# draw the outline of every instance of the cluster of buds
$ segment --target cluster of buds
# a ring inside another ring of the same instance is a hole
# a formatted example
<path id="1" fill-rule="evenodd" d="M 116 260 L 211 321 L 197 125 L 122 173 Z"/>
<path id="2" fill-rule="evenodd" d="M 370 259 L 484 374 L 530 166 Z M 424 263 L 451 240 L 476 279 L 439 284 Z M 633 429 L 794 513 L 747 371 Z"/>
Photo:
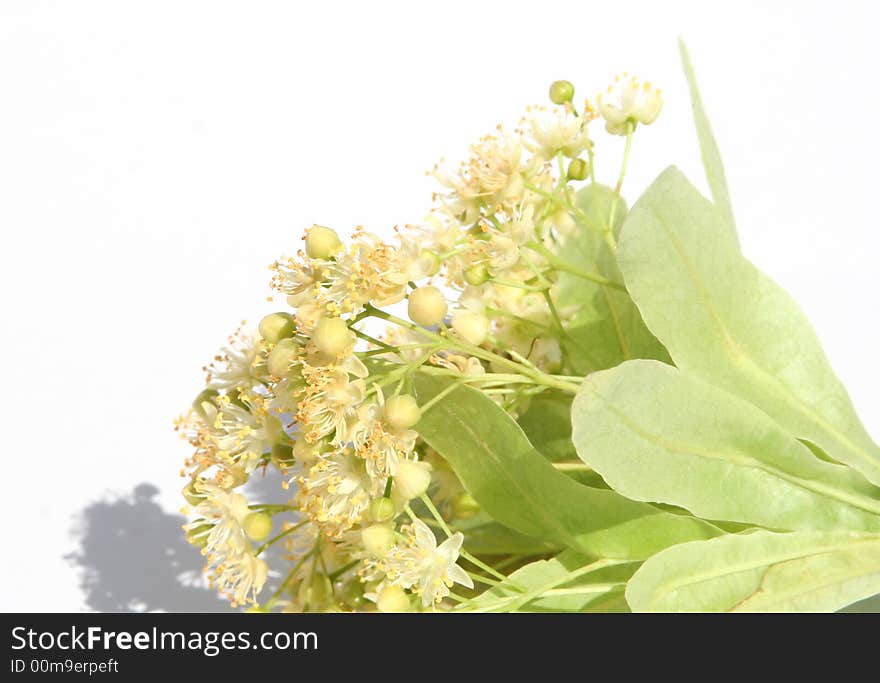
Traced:
<path id="1" fill-rule="evenodd" d="M 652 123 L 660 107 L 659 93 L 627 78 L 614 105 L 605 97 L 576 109 L 572 84 L 560 80 L 549 89 L 553 107 L 531 107 L 512 134 L 500 129 L 471 146 L 470 155 L 456 170 L 437 166 L 432 173 L 444 188 L 424 222 L 398 229 L 390 242 L 358 227 L 347 242 L 328 226 L 309 227 L 296 254 L 273 263 L 271 287 L 290 307 L 262 318 L 255 334 L 241 329 L 207 369 L 207 385 L 177 426 L 195 449 L 183 471 L 194 520 L 186 526 L 188 539 L 205 550 L 210 578 L 235 604 L 256 603 L 269 575 L 263 552 L 274 543 L 284 544 L 291 562 L 276 592 L 261 607 L 294 610 L 376 609 L 386 611 L 437 609 L 446 606 L 453 589 L 470 592 L 486 563 L 466 550 L 465 536 L 455 526 L 483 512 L 446 463 L 419 438 L 419 422 L 430 405 L 420 404 L 413 388 L 416 373 L 443 374 L 480 389 L 513 415 L 557 374 L 569 370 L 560 345 L 570 313 L 555 305 L 564 241 L 578 231 L 577 183 L 595 182 L 593 143 L 587 131 L 592 120 L 604 116 L 609 132 L 631 134 L 637 123 Z M 279 469 L 293 498 L 283 504 L 250 505 L 240 490 L 250 477 L 269 466 Z M 401 318 L 389 311 L 400 304 Z M 447 536 L 439 543 L 435 528 Z M 526 381 L 511 381 L 518 372 Z"/>

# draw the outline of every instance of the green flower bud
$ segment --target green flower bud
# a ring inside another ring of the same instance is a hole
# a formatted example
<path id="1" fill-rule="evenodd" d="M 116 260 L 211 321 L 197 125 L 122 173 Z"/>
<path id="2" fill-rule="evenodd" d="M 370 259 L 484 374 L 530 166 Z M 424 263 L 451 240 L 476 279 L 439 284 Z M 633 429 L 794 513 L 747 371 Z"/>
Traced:
<path id="1" fill-rule="evenodd" d="M 394 531 L 391 525 L 387 523 L 379 523 L 362 529 L 361 534 L 362 543 L 365 549 L 374 556 L 378 558 L 383 558 L 395 544 L 395 538 Z"/>
<path id="2" fill-rule="evenodd" d="M 410 395 L 399 395 L 390 397 L 385 401 L 384 412 L 384 417 L 389 426 L 397 430 L 406 430 L 417 424 L 421 416 L 421 410 L 415 398 Z"/>
<path id="3" fill-rule="evenodd" d="M 335 231 L 330 228 L 315 225 L 307 230 L 305 240 L 306 252 L 309 258 L 318 259 L 328 259 L 342 249 L 342 243 Z"/>
<path id="4" fill-rule="evenodd" d="M 422 326 L 429 327 L 439 324 L 444 318 L 447 312 L 447 305 L 445 297 L 439 289 L 433 286 L 424 286 L 416 289 L 409 294 L 408 307 L 408 314 L 411 320 Z"/>
<path id="5" fill-rule="evenodd" d="M 196 507 L 206 499 L 206 495 L 198 491 L 195 486 L 195 481 L 190 481 L 181 491 L 182 495 L 187 502 Z"/>
<path id="6" fill-rule="evenodd" d="M 475 346 L 481 345 L 486 339 L 489 333 L 489 320 L 483 314 L 468 312 L 459 312 L 452 318 L 452 326 L 454 331 L 465 341 Z"/>
<path id="7" fill-rule="evenodd" d="M 478 502 L 467 492 L 461 492 L 453 497 L 451 503 L 454 517 L 461 520 L 469 519 L 475 516 L 480 512 L 481 508 Z"/>
<path id="8" fill-rule="evenodd" d="M 434 252 L 426 250 L 421 250 L 419 257 L 419 261 L 425 264 L 425 272 L 426 276 L 434 276 L 439 270 L 441 265 L 441 261 L 438 255 Z"/>
<path id="9" fill-rule="evenodd" d="M 207 388 L 200 392 L 193 401 L 192 406 L 193 410 L 203 419 L 207 419 L 207 414 L 203 405 L 205 403 L 214 404 L 214 399 L 220 394 L 215 389 Z"/>
<path id="10" fill-rule="evenodd" d="M 400 586 L 392 585 L 387 585 L 378 593 L 376 604 L 379 611 L 385 613 L 389 613 L 410 612 L 412 607 L 409 596 Z"/>
<path id="11" fill-rule="evenodd" d="M 409 500 L 419 497 L 427 491 L 431 480 L 431 466 L 424 461 L 400 460 L 393 481 L 396 490 L 404 499 Z"/>
<path id="12" fill-rule="evenodd" d="M 581 181 L 587 178 L 589 171 L 589 166 L 587 162 L 580 158 L 576 158 L 571 160 L 568 167 L 567 176 L 569 179 L 574 180 Z"/>
<path id="13" fill-rule="evenodd" d="M 300 347 L 296 340 L 289 338 L 285 338 L 280 340 L 270 352 L 267 359 L 267 369 L 270 375 L 277 377 L 282 377 L 287 374 L 292 364 L 296 359 L 298 355 Z"/>
<path id="14" fill-rule="evenodd" d="M 263 512 L 253 512 L 244 518 L 243 526 L 245 533 L 253 540 L 259 542 L 267 538 L 271 531 L 272 527 L 272 520 L 271 516 Z"/>
<path id="15" fill-rule="evenodd" d="M 574 94 L 574 87 L 572 83 L 566 80 L 557 80 L 552 83 L 549 90 L 549 98 L 554 104 L 561 105 L 567 102 L 571 102 Z"/>
<path id="16" fill-rule="evenodd" d="M 395 505 L 390 498 L 382 497 L 372 501 L 370 505 L 370 515 L 372 519 L 378 522 L 382 522 L 389 521 L 394 518 L 396 511 Z"/>
<path id="17" fill-rule="evenodd" d="M 275 344 L 282 339 L 293 336 L 296 328 L 295 318 L 290 314 L 282 312 L 277 312 L 266 316 L 259 322 L 259 331 L 262 337 L 269 343 Z"/>
<path id="18" fill-rule="evenodd" d="M 474 286 L 478 286 L 487 281 L 490 277 L 487 267 L 483 264 L 477 264 L 467 269 L 464 273 L 464 278 L 467 283 Z"/>
<path id="19" fill-rule="evenodd" d="M 353 344 L 354 336 L 343 319 L 336 317 L 331 318 L 321 318 L 317 323 L 312 335 L 312 340 L 319 353 L 326 357 L 331 359 L 339 357 Z"/>

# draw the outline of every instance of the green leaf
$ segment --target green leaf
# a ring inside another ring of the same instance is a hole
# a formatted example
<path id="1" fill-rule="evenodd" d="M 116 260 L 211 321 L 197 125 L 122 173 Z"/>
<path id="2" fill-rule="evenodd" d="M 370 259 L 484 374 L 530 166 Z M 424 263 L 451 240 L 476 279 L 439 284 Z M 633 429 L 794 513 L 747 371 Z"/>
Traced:
<path id="1" fill-rule="evenodd" d="M 780 530 L 835 530 L 841 528 L 880 532 L 880 491 L 847 467 L 817 459 L 808 448 L 753 405 L 680 370 L 656 361 L 638 360 L 586 377 L 573 404 L 573 440 L 581 458 L 598 472 L 613 489 L 633 500 L 679 505 L 701 518 L 754 524 Z"/>
<path id="2" fill-rule="evenodd" d="M 835 375 L 807 318 L 786 292 L 745 259 L 717 210 L 672 166 L 653 183 L 635 205 L 622 230 L 618 254 L 625 281 L 649 328 L 665 345 L 677 366 L 757 405 L 795 436 L 811 441 L 834 460 L 851 465 L 876 484 L 880 484 L 880 449 L 873 443 L 858 418 L 847 393 Z"/>
<path id="3" fill-rule="evenodd" d="M 487 513 L 483 512 L 476 517 L 466 520 L 456 520 L 456 529 L 463 532 L 465 536 L 464 548 L 475 555 L 503 555 L 512 554 L 525 556 L 532 555 L 543 555 L 561 550 L 561 546 L 550 541 L 530 537 L 513 530 L 491 519 Z"/>
<path id="4" fill-rule="evenodd" d="M 614 366 L 627 359 L 644 357 L 668 360 L 668 354 L 647 328 L 628 293 L 592 282 L 561 271 L 557 288 L 557 304 L 566 320 L 567 336 L 561 340 L 575 373 L 584 374 Z M 580 212 L 576 214 L 579 230 L 565 240 L 559 253 L 564 259 L 582 270 L 599 274 L 615 282 L 623 282 L 613 253 L 603 235 L 610 228 L 613 235 L 618 236 L 627 212 L 626 202 L 610 188 L 595 183 L 578 192 L 576 203 Z M 568 311 L 575 311 L 570 318 Z"/>
<path id="5" fill-rule="evenodd" d="M 720 153 L 699 91 L 695 73 L 684 40 L 678 40 L 683 69 L 688 83 L 692 104 L 693 115 L 701 151 L 701 155 L 713 201 L 722 219 L 734 240 L 738 241 L 732 205 Z"/>
<path id="6" fill-rule="evenodd" d="M 571 438 L 571 411 L 572 395 L 548 391 L 531 399 L 526 411 L 516 420 L 532 444 L 546 457 L 552 461 L 572 459 L 577 457 Z"/>
<path id="7" fill-rule="evenodd" d="M 626 598 L 633 611 L 792 612 L 834 611 L 880 592 L 880 535 L 849 532 L 802 532 L 783 534 L 759 531 L 745 535 L 730 535 L 708 541 L 688 543 L 669 548 L 646 561 L 631 579 L 626 590 Z"/>
<path id="8" fill-rule="evenodd" d="M 536 591 L 541 594 L 513 611 L 519 612 L 581 612 L 608 602 L 615 597 L 622 597 L 626 582 L 638 566 L 635 562 L 603 568 L 580 577 L 571 578 L 572 573 L 592 562 L 589 558 L 569 550 L 547 560 L 538 560 L 522 567 L 511 574 L 506 581 L 489 589 L 473 600 L 471 604 L 478 611 L 508 611 L 525 592 Z M 614 600 L 615 611 L 628 611 L 625 602 Z"/>
<path id="9" fill-rule="evenodd" d="M 536 450 L 513 419 L 483 393 L 466 386 L 459 386 L 424 413 L 416 428 L 425 441 L 449 463 L 465 487 L 488 513 L 499 522 L 525 535 L 555 542 L 583 553 L 607 558 L 642 559 L 667 546 L 689 540 L 711 537 L 721 532 L 716 527 L 692 517 L 662 511 L 651 505 L 631 501 L 610 490 L 597 489 L 582 485 L 556 470 L 550 462 Z M 417 373 L 414 383 L 418 401 L 423 404 L 449 387 L 454 380 Z"/>

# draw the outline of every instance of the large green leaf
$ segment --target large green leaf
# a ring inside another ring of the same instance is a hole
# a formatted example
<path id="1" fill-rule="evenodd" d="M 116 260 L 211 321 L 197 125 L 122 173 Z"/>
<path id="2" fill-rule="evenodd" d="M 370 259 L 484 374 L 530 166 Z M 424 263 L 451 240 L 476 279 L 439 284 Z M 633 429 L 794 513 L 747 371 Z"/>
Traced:
<path id="1" fill-rule="evenodd" d="M 684 40 L 679 40 L 679 47 L 683 67 L 688 84 L 692 103 L 693 116 L 700 146 L 702 159 L 713 201 L 733 239 L 738 241 L 731 201 L 720 153 L 699 91 L 695 73 Z"/>
<path id="2" fill-rule="evenodd" d="M 557 288 L 557 303 L 562 312 L 575 311 L 571 317 L 566 316 L 567 336 L 561 340 L 574 372 L 582 374 L 611 367 L 629 358 L 653 358 L 668 360 L 668 354 L 647 328 L 627 292 L 601 285 L 561 271 Z M 615 257 L 603 235 L 610 229 L 612 235 L 617 236 L 627 212 L 626 202 L 609 187 L 593 184 L 581 190 L 576 199 L 579 230 L 565 240 L 560 253 L 565 260 L 583 270 L 601 275 L 614 282 L 623 282 Z"/>
<path id="3" fill-rule="evenodd" d="M 811 441 L 833 459 L 855 467 L 874 483 L 880 485 L 880 449 L 873 443 L 858 418 L 847 393 L 829 365 L 809 321 L 788 294 L 743 257 L 734 238 L 716 209 L 672 166 L 654 182 L 636 204 L 622 229 L 618 256 L 627 286 L 651 331 L 664 343 L 676 365 L 756 404 L 795 436 Z"/>
<path id="4" fill-rule="evenodd" d="M 638 567 L 637 563 L 620 564 L 603 568 L 579 577 L 572 578 L 572 574 L 593 560 L 569 550 L 547 560 L 538 560 L 522 567 L 511 574 L 506 581 L 489 589 L 476 598 L 470 605 L 477 611 L 560 612 L 581 612 L 608 602 L 615 597 L 622 598 L 626 582 Z M 624 600 L 614 600 L 609 611 L 628 611 Z M 535 592 L 537 596 L 520 605 L 523 593 Z"/>
<path id="5" fill-rule="evenodd" d="M 613 491 L 588 487 L 578 483 L 560 472 L 534 448 L 516 422 L 490 399 L 478 391 L 466 386 L 459 386 L 425 412 L 416 428 L 425 441 L 447 460 L 466 488 L 489 514 L 499 522 L 526 535 L 555 542 L 583 553 L 609 558 L 642 559 L 669 545 L 716 535 L 721 532 L 712 525 L 689 516 L 662 511 L 653 506 L 628 500 Z M 449 387 L 451 379 L 418 373 L 413 381 L 419 402 L 423 404 Z"/>
<path id="6" fill-rule="evenodd" d="M 700 518 L 748 523 L 779 530 L 822 530 L 851 529 L 880 531 L 880 490 L 849 468 L 817 459 L 809 448 L 779 427 L 772 419 L 751 404 L 671 366 L 656 361 L 638 360 L 586 377 L 573 404 L 573 440 L 581 458 L 597 471 L 612 488 L 630 499 L 682 506 Z"/>
<path id="7" fill-rule="evenodd" d="M 744 535 L 730 535 L 708 541 L 688 543 L 669 548 L 646 561 L 631 579 L 626 590 L 627 600 L 633 611 L 702 611 L 783 612 L 834 611 L 880 592 L 880 535 L 849 532 L 800 532 L 784 534 L 760 531 Z"/>

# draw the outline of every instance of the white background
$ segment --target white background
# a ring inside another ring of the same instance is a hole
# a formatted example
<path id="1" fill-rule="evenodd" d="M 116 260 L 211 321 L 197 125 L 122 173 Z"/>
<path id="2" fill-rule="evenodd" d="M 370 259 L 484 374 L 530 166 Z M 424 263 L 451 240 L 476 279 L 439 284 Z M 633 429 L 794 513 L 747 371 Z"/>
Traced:
<path id="1" fill-rule="evenodd" d="M 1 0 L 0 5 L 0 279 L 4 316 L 2 343 L 7 378 L 2 396 L 3 521 L 0 610 L 83 610 L 78 574 L 62 556 L 77 546 L 70 532 L 81 509 L 102 497 L 129 494 L 136 484 L 148 481 L 162 490 L 158 500 L 171 513 L 179 506 L 177 472 L 186 450 L 171 431 L 171 421 L 201 385 L 201 367 L 241 319 L 256 321 L 267 309 L 268 262 L 296 248 L 301 229 L 316 221 L 346 231 L 360 223 L 380 232 L 424 216 L 434 184 L 423 175 L 442 155 L 455 162 L 476 138 L 500 122 L 515 124 L 526 104 L 543 102 L 549 81 L 563 77 L 576 82 L 579 97 L 597 92 L 618 71 L 629 70 L 662 86 L 667 106 L 655 126 L 638 131 L 625 192 L 632 199 L 671 162 L 704 186 L 675 40 L 687 38 L 726 166 L 745 252 L 792 293 L 809 315 L 870 432 L 880 437 L 880 336 L 877 262 L 880 245 L 876 216 L 880 48 L 874 36 L 877 20 L 871 2 L 500 2 L 385 3 L 219 2 L 57 2 Z M 604 180 L 613 179 L 621 150 L 619 144 L 599 148 Z"/>

